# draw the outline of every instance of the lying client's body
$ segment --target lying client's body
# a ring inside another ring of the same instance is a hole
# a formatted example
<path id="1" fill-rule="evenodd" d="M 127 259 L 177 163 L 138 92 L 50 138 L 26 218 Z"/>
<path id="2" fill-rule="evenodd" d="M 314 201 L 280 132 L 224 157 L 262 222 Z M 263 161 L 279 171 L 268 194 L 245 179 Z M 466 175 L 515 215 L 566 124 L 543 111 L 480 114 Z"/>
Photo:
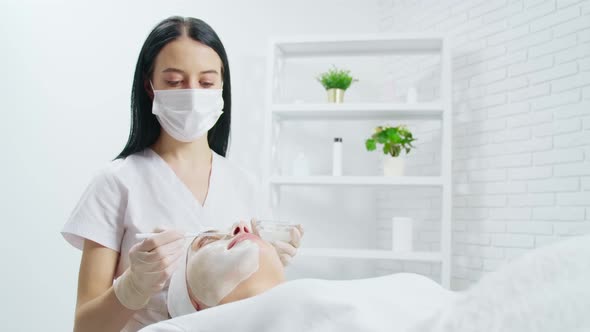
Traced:
<path id="1" fill-rule="evenodd" d="M 363 331 L 454 332 L 489 331 L 517 332 L 590 331 L 590 289 L 587 285 L 590 275 L 590 234 L 572 238 L 527 253 L 482 278 L 479 282 L 464 292 L 452 292 L 421 275 L 410 273 L 398 273 L 382 277 L 352 280 L 301 279 L 285 282 L 283 266 L 271 245 L 251 232 L 250 227 L 243 223 L 228 235 L 215 238 L 195 238 L 187 252 L 186 263 L 172 276 L 168 298 L 168 306 L 172 319 L 145 327 L 141 332 L 187 332 L 224 331 L 257 332 L 266 331 L 299 332 Z"/>
<path id="2" fill-rule="evenodd" d="M 262 323 L 272 321 L 272 330 L 289 331 L 301 331 L 301 324 L 311 321 L 314 326 L 318 321 L 329 322 L 329 327 L 321 331 L 345 330 L 352 325 L 357 326 L 357 330 L 374 331 L 370 326 L 409 326 L 428 317 L 452 296 L 453 292 L 447 290 L 427 277 L 411 273 L 402 273 L 375 278 L 352 280 L 299 279 L 286 282 L 284 268 L 275 248 L 252 230 L 257 228 L 243 222 L 232 228 L 228 234 L 202 235 L 194 239 L 187 249 L 186 261 L 172 276 L 168 293 L 168 307 L 170 315 L 173 319 L 146 327 L 142 332 L 203 331 L 263 331 L 269 329 Z M 240 316 L 237 320 L 219 318 L 227 316 Z M 293 323 L 295 319 L 299 325 Z"/>

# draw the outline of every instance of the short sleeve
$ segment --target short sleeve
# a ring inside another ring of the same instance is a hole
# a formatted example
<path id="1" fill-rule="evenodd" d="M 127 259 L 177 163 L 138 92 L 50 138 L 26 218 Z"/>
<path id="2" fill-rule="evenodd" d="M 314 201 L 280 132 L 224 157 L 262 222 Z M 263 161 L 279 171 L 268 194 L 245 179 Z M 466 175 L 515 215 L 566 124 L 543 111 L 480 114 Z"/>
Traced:
<path id="1" fill-rule="evenodd" d="M 61 232 L 66 241 L 78 249 L 82 250 L 85 239 L 91 240 L 115 251 L 120 252 L 121 241 L 124 231 L 124 217 L 127 199 L 127 192 L 121 183 L 118 181 L 110 168 L 105 168 L 96 175 L 85 190 L 64 226 Z"/>

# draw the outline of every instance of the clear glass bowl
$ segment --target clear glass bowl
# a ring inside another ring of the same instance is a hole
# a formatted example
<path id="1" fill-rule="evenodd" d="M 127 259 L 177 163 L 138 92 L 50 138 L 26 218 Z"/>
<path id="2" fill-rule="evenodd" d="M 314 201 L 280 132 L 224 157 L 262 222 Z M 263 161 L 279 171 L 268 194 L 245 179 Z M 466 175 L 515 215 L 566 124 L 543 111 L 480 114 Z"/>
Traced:
<path id="1" fill-rule="evenodd" d="M 262 239 L 266 241 L 283 241 L 288 242 L 292 239 L 290 233 L 292 229 L 296 227 L 296 225 L 292 225 L 275 221 L 266 220 L 262 220 L 257 222 L 257 229 Z"/>

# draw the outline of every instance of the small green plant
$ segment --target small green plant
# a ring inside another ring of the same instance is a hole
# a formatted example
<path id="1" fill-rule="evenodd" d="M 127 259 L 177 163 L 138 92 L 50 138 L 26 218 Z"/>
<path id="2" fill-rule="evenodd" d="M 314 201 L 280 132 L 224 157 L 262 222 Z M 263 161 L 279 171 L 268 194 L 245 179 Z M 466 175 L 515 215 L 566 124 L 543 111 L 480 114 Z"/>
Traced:
<path id="1" fill-rule="evenodd" d="M 365 144 L 368 151 L 372 151 L 376 150 L 378 144 L 383 144 L 383 153 L 391 155 L 393 157 L 398 157 L 403 149 L 409 154 L 411 148 L 416 148 L 410 143 L 418 139 L 413 138 L 411 133 L 404 124 L 396 127 L 382 126 L 377 127 L 374 134 L 370 138 L 366 140 Z"/>
<path id="2" fill-rule="evenodd" d="M 352 83 L 358 81 L 358 79 L 354 79 L 350 74 L 350 70 L 337 69 L 333 64 L 333 68 L 324 73 L 320 74 L 316 79 L 323 85 L 326 90 L 331 89 L 340 89 L 345 90 L 349 88 Z"/>

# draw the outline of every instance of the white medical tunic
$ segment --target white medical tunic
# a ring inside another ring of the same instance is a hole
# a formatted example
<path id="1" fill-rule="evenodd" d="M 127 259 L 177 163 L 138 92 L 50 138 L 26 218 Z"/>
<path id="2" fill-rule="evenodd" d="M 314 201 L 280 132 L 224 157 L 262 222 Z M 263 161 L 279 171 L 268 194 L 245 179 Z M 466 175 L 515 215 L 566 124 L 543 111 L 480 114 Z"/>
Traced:
<path id="1" fill-rule="evenodd" d="M 167 163 L 149 147 L 142 151 L 111 162 L 92 179 L 62 230 L 62 234 L 67 241 L 78 249 L 82 249 L 85 238 L 121 253 L 116 271 L 115 278 L 121 275 L 129 266 L 129 248 L 139 241 L 135 234 L 152 232 L 159 226 L 190 232 L 197 232 L 204 226 L 226 229 L 240 220 L 247 221 L 254 217 L 260 217 L 260 193 L 253 177 L 244 170 L 213 151 L 209 187 L 204 204 L 200 203 Z M 152 297 L 145 308 L 136 312 L 130 319 L 122 331 L 137 331 L 147 325 L 169 318 L 165 301 L 168 284 L 164 289 Z"/>

